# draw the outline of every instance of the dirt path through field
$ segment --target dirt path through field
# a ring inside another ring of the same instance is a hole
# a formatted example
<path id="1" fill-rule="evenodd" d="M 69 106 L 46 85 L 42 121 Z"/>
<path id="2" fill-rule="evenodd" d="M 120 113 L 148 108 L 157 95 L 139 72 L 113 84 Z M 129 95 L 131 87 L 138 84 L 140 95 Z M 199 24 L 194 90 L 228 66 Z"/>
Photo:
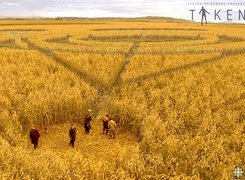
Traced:
<path id="1" fill-rule="evenodd" d="M 92 128 L 89 134 L 85 134 L 83 129 L 82 124 L 76 124 L 77 132 L 77 137 L 74 150 L 80 153 L 84 157 L 91 161 L 102 161 L 102 162 L 106 161 L 113 164 L 117 162 L 113 160 L 118 158 L 117 157 L 123 155 L 120 153 L 126 154 L 130 154 L 133 156 L 137 156 L 139 153 L 139 144 L 136 138 L 132 134 L 124 132 L 120 127 L 117 131 L 116 138 L 114 139 L 110 139 L 104 134 L 102 134 L 102 124 L 99 119 L 94 119 L 91 124 L 92 124 Z M 68 131 L 71 124 L 63 124 L 59 125 L 56 125 L 49 128 L 48 132 L 42 132 L 39 145 L 39 150 L 51 150 L 55 152 L 59 152 L 73 150 L 73 149 L 69 144 L 69 140 Z"/>

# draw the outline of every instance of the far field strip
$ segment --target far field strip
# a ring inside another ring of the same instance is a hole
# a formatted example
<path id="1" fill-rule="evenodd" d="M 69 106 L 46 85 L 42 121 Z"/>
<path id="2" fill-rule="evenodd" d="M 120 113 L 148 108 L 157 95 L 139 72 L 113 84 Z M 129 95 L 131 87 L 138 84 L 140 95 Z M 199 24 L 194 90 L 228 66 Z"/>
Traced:
<path id="1" fill-rule="evenodd" d="M 185 44 L 182 44 L 187 40 L 183 41 L 181 40 L 177 42 L 177 44 L 172 41 L 165 41 L 160 39 L 156 41 L 154 39 L 146 41 L 138 39 L 138 40 L 134 42 L 139 42 L 146 43 L 141 45 L 141 50 L 139 50 L 138 54 L 167 54 L 165 55 L 172 54 L 200 54 L 212 52 L 225 52 L 225 53 L 230 50 L 224 49 L 222 48 L 221 44 L 224 45 L 229 45 L 239 43 L 245 42 L 245 39 L 237 37 L 224 36 L 220 36 L 217 41 L 211 42 L 206 42 L 208 43 L 198 41 Z M 71 45 L 71 49 L 68 48 L 67 50 L 60 48 L 49 48 L 56 51 L 69 52 L 91 53 L 97 54 L 100 53 L 104 54 L 105 53 L 112 54 L 116 53 L 125 54 L 128 52 L 118 51 L 113 51 L 109 50 L 103 51 L 85 50 L 87 49 L 81 50 L 74 48 L 72 48 L 72 46 L 77 47 L 98 47 L 102 45 L 100 44 L 92 44 L 94 45 L 84 43 L 82 40 L 81 43 L 77 42 L 70 42 L 68 38 L 66 42 L 60 41 L 57 40 L 61 38 L 54 38 L 54 39 L 50 41 L 50 40 L 47 42 L 62 44 Z M 112 46 L 105 43 L 107 42 L 117 43 L 132 42 L 132 40 L 128 41 L 118 40 L 109 41 L 105 41 L 98 41 L 105 44 L 102 46 L 109 47 Z M 150 47 L 158 47 L 159 51 L 158 49 L 151 51 L 146 50 L 146 52 L 145 53 L 142 49 L 147 48 Z M 164 51 L 160 50 L 161 48 L 165 48 L 166 46 L 169 47 L 173 46 L 178 49 L 168 49 Z M 200 46 L 202 47 L 197 50 L 193 49 L 193 47 L 197 47 L 195 46 Z M 191 49 L 182 49 L 183 45 L 185 47 L 191 47 Z M 245 49 L 241 47 L 237 49 L 241 51 L 245 50 Z M 153 44 L 148 44 L 148 42 L 153 42 Z M 216 45 L 220 45 L 218 46 L 216 48 Z M 210 45 L 214 45 L 214 47 L 212 46 Z M 65 38 L 67 37 L 62 37 Z"/>

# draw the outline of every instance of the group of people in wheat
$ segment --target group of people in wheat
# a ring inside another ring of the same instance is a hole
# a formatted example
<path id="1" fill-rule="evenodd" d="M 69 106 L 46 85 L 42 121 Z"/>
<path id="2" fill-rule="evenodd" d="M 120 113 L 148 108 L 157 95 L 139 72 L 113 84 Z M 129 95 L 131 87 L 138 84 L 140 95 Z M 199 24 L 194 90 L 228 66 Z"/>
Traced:
<path id="1" fill-rule="evenodd" d="M 103 134 L 105 134 L 109 136 L 109 138 L 115 138 L 115 132 L 117 125 L 113 119 L 112 119 L 108 114 L 103 117 L 102 118 L 103 130 Z M 35 150 L 38 146 L 38 142 L 40 137 L 40 133 L 39 132 L 36 128 L 35 125 L 32 125 L 29 135 L 31 140 L 31 142 L 34 146 L 34 148 Z M 91 123 L 92 118 L 91 114 L 92 110 L 89 109 L 84 121 L 84 124 L 85 134 L 87 134 L 90 132 L 91 126 L 90 121 Z M 76 138 L 76 133 L 77 131 L 75 125 L 72 123 L 69 130 L 70 146 L 74 147 Z"/>

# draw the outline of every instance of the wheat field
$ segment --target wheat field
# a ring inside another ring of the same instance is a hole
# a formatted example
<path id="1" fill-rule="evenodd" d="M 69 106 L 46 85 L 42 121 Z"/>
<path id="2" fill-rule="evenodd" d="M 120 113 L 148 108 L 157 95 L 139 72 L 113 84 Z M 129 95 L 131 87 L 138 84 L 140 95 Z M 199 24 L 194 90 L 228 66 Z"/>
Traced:
<path id="1" fill-rule="evenodd" d="M 96 20 L 0 20 L 0 170 L 0 179 L 6 180 L 69 179 L 180 179 L 232 179 L 234 167 L 239 166 L 245 170 L 245 69 L 245 42 L 244 25 L 233 24 L 209 24 L 203 27 L 195 23 L 164 20 L 94 19 Z M 115 139 L 110 139 L 102 133 L 101 118 L 108 112 L 118 125 Z M 29 129 L 34 122 L 41 134 L 38 150 L 34 150 L 29 139 Z M 92 129 L 89 135 L 84 134 L 83 124 L 87 109 L 92 109 Z M 75 123 L 77 130 L 77 138 L 74 149 L 69 146 L 68 132 L 70 123 Z"/>

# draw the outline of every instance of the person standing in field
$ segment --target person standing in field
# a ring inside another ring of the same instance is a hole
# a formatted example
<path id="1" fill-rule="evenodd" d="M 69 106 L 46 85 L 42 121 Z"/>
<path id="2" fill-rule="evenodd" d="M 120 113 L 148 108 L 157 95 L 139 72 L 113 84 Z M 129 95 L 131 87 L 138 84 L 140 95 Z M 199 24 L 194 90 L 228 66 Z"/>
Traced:
<path id="1" fill-rule="evenodd" d="M 69 130 L 70 144 L 70 146 L 74 147 L 74 145 L 76 137 L 76 129 L 74 125 L 75 124 L 71 124 L 71 126 Z"/>
<path id="2" fill-rule="evenodd" d="M 91 128 L 91 126 L 90 122 L 92 119 L 91 114 L 92 110 L 90 109 L 88 109 L 88 112 L 85 118 L 84 125 L 86 135 L 87 134 L 88 134 Z"/>
<path id="3" fill-rule="evenodd" d="M 108 132 L 108 125 L 109 119 L 109 115 L 108 114 L 102 119 L 103 125 L 103 134 L 106 134 L 107 136 Z"/>
<path id="4" fill-rule="evenodd" d="M 31 139 L 31 143 L 34 145 L 34 149 L 36 149 L 38 145 L 38 141 L 40 137 L 39 131 L 35 128 L 35 125 L 32 125 L 29 135 L 30 139 Z"/>
<path id="5" fill-rule="evenodd" d="M 202 19 L 201 20 L 201 24 L 203 27 L 203 22 L 205 18 L 205 22 L 207 25 L 207 20 L 206 13 L 210 14 L 202 5 L 202 8 L 199 13 L 200 14 L 201 14 Z"/>
<path id="6" fill-rule="evenodd" d="M 112 121 L 111 117 L 108 123 L 109 131 L 109 138 L 115 138 L 115 132 L 117 125 L 113 119 Z"/>

